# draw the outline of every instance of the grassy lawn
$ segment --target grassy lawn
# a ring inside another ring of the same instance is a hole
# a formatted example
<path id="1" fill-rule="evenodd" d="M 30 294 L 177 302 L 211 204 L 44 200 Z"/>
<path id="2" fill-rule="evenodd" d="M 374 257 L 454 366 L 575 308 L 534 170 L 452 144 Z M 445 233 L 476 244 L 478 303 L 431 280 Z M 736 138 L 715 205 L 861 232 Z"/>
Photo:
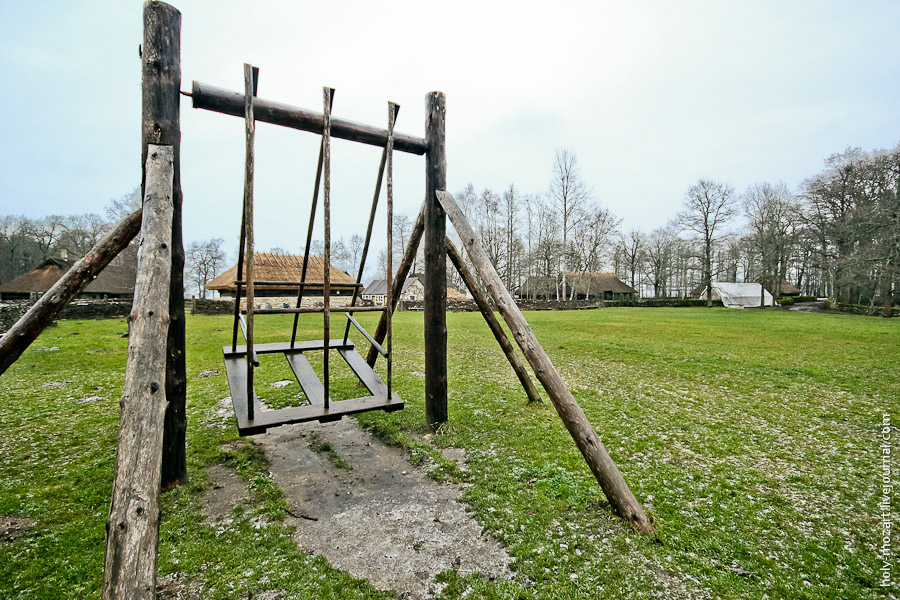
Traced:
<path id="1" fill-rule="evenodd" d="M 387 440 L 407 448 L 415 463 L 432 464 L 434 478 L 467 482 L 463 498 L 475 519 L 505 544 L 514 561 L 515 582 L 493 582 L 451 571 L 442 573 L 443 598 L 880 598 L 900 593 L 899 588 L 880 588 L 880 428 L 884 412 L 900 423 L 899 321 L 850 316 L 725 309 L 617 309 L 525 314 L 634 491 L 658 524 L 657 539 L 639 535 L 611 515 L 609 506 L 550 404 L 530 405 L 479 313 L 448 314 L 450 423 L 426 442 L 424 433 L 422 313 L 399 313 L 395 320 L 395 388 L 408 403 L 404 412 L 363 414 L 358 421 Z M 79 598 L 98 597 L 126 350 L 125 320 L 59 322 L 32 346 L 59 350 L 26 353 L 0 380 L 0 514 L 31 518 L 37 522 L 22 537 L 0 542 L 0 598 Z M 237 444 L 233 418 L 221 415 L 220 401 L 229 394 L 224 376 L 199 377 L 201 371 L 221 369 L 221 346 L 230 340 L 230 317 L 188 318 L 188 455 L 191 484 L 164 496 L 159 573 L 191 584 L 205 598 L 245 598 L 269 589 L 282 591 L 284 598 L 394 598 L 298 549 L 282 519 L 286 506 L 257 447 Z M 252 493 L 227 526 L 205 526 L 200 510 L 207 466 L 218 463 L 234 466 Z M 283 341 L 290 331 L 289 320 L 280 316 L 258 318 L 257 341 Z M 439 447 L 464 447 L 468 457 L 466 472 L 441 458 Z M 288 367 L 274 364 L 259 375 L 265 383 L 291 377 Z M 336 397 L 357 395 L 345 370 L 335 383 Z M 321 338 L 318 319 L 304 319 L 304 339 Z M 376 317 L 362 314 L 360 320 L 373 331 Z M 291 403 L 272 391 L 274 405 Z"/>

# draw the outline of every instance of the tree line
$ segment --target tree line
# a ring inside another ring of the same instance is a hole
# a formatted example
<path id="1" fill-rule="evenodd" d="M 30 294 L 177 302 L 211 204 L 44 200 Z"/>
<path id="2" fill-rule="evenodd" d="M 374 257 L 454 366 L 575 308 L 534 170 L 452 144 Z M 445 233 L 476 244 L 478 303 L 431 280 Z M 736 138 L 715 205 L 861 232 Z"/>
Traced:
<path id="1" fill-rule="evenodd" d="M 558 299 L 572 298 L 567 273 L 612 272 L 647 298 L 683 298 L 712 281 L 750 282 L 763 280 L 777 296 L 782 280 L 796 285 L 805 294 L 858 304 L 873 304 L 894 296 L 900 255 L 900 146 L 891 150 L 863 151 L 855 147 L 829 157 L 823 170 L 804 181 L 795 191 L 783 182 L 757 182 L 739 194 L 729 183 L 703 178 L 686 189 L 679 212 L 664 226 L 652 230 L 622 229 L 622 220 L 602 204 L 593 188 L 583 179 L 576 155 L 566 149 L 556 152 L 547 191 L 523 194 L 513 183 L 500 193 L 487 188 L 478 193 L 471 183 L 454 195 L 475 229 L 485 250 L 509 290 L 515 292 L 530 277 L 552 278 Z M 454 271 L 448 268 L 449 284 L 461 286 Z"/>
<path id="2" fill-rule="evenodd" d="M 532 276 L 553 282 L 557 299 L 572 298 L 569 273 L 612 272 L 646 298 L 682 298 L 715 280 L 741 282 L 764 280 L 777 296 L 782 280 L 796 285 L 803 293 L 854 304 L 892 302 L 900 275 L 900 144 L 895 149 L 866 151 L 854 147 L 828 157 L 822 170 L 793 190 L 783 182 L 759 182 L 738 193 L 730 183 L 703 178 L 686 189 L 679 212 L 664 226 L 651 230 L 622 228 L 622 220 L 601 203 L 594 188 L 583 179 L 576 154 L 566 150 L 556 151 L 546 191 L 524 194 L 512 183 L 499 193 L 487 188 L 478 192 L 471 183 L 454 194 L 507 288 L 514 293 Z M 86 253 L 112 226 L 140 204 L 137 190 L 111 202 L 104 216 L 92 213 L 66 216 L 50 215 L 36 220 L 14 215 L 0 215 L 0 283 L 11 280 L 65 250 L 74 259 Z M 205 284 L 225 268 L 224 240 L 218 238 L 190 243 L 186 249 L 186 279 L 202 298 L 206 296 Z M 355 234 L 346 241 L 341 237 L 332 246 L 332 264 L 356 277 L 364 239 Z M 393 265 L 399 265 L 415 219 L 399 213 L 393 223 Z M 387 250 L 383 248 L 368 260 L 378 278 L 386 276 Z M 453 268 L 448 268 L 448 284 L 464 290 L 464 285 Z M 118 263 L 133 265 L 137 254 L 135 244 Z M 421 249 L 411 272 L 422 272 L 424 263 Z M 323 254 L 322 241 L 314 240 L 311 255 Z"/>

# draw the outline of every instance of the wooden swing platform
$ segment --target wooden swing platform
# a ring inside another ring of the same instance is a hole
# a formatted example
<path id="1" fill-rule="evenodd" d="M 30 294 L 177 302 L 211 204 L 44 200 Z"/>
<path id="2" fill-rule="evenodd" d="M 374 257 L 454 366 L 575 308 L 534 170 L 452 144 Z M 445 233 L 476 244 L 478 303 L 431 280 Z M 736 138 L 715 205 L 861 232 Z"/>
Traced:
<path id="1" fill-rule="evenodd" d="M 325 349 L 323 340 L 256 344 L 252 347 L 254 355 L 262 354 L 283 353 L 310 405 L 269 410 L 260 403 L 254 391 L 248 396 L 247 381 L 248 362 L 246 357 L 247 345 L 223 346 L 224 361 L 239 433 L 243 436 L 263 433 L 269 428 L 288 424 L 312 421 L 328 422 L 340 420 L 343 416 L 374 410 L 394 411 L 404 408 L 404 401 L 394 392 L 389 399 L 387 386 L 356 350 L 352 341 L 340 339 L 331 339 L 328 348 L 339 353 L 370 395 L 351 399 L 336 401 L 332 399 L 326 401 L 324 387 L 304 354 L 309 351 L 321 351 Z M 254 404 L 253 419 L 248 418 L 247 401 L 249 397 Z"/>

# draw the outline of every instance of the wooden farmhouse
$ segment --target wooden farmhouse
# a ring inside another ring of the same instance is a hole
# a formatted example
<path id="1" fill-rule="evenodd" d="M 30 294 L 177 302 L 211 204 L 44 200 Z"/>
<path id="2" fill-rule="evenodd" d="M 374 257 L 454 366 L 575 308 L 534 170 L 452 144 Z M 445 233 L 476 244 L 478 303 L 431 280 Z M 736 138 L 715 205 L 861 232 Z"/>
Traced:
<path id="1" fill-rule="evenodd" d="M 638 291 L 621 281 L 614 273 L 566 273 L 566 295 L 569 300 L 605 300 L 612 301 L 633 300 L 637 298 Z M 530 277 L 516 290 L 516 294 L 520 299 L 539 300 L 555 300 L 562 299 L 562 276 L 557 277 Z"/>
<path id="2" fill-rule="evenodd" d="M 19 300 L 36 299 L 45 293 L 67 272 L 76 264 L 77 260 L 70 260 L 64 251 L 60 258 L 48 258 L 31 271 L 0 285 L 0 300 Z M 135 280 L 135 270 L 126 267 L 109 265 L 77 296 L 82 299 L 99 299 L 132 298 L 134 294 Z"/>
<path id="3" fill-rule="evenodd" d="M 301 281 L 304 257 L 299 255 L 267 253 L 254 253 L 254 281 L 258 282 L 254 287 L 255 297 L 279 297 L 296 296 L 297 285 L 292 288 L 288 284 Z M 305 279 L 308 284 L 304 292 L 304 297 L 323 297 L 324 268 L 325 262 L 322 256 L 310 256 Z M 219 291 L 220 297 L 234 298 L 237 286 L 237 264 L 209 282 L 205 287 L 209 290 Z M 356 282 L 350 275 L 331 265 L 330 276 L 332 285 L 330 297 L 351 296 Z"/>
<path id="4" fill-rule="evenodd" d="M 761 278 L 763 277 L 755 279 L 754 283 L 762 283 L 766 290 L 771 294 L 775 295 L 775 282 L 778 286 L 778 296 L 796 296 L 801 295 L 802 291 L 799 287 L 782 278 L 775 278 L 771 277 Z"/>

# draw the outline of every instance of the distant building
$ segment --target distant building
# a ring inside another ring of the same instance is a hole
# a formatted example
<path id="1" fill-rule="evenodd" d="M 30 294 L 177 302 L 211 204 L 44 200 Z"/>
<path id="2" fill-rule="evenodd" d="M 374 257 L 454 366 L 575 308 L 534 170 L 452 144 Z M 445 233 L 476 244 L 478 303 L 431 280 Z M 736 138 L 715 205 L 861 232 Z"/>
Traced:
<path id="1" fill-rule="evenodd" d="M 713 300 L 721 300 L 724 306 L 731 308 L 761 307 L 761 295 L 766 306 L 774 306 L 775 302 L 771 293 L 764 291 L 762 286 L 758 283 L 742 283 L 713 281 L 711 284 Z M 707 287 L 700 286 L 691 293 L 692 298 L 699 299 L 707 299 Z"/>
<path id="2" fill-rule="evenodd" d="M 610 301 L 633 300 L 637 298 L 639 292 L 623 282 L 613 273 L 566 273 L 566 296 L 571 300 L 606 300 Z M 522 299 L 545 300 L 556 300 L 562 298 L 562 276 L 557 277 L 529 277 L 515 292 L 516 296 Z"/>
<path id="3" fill-rule="evenodd" d="M 768 277 L 764 278 L 760 277 L 755 280 L 755 283 L 762 283 L 768 292 L 775 295 L 774 282 L 778 282 L 778 296 L 798 296 L 802 293 L 799 287 L 782 278 L 776 278 Z"/>
<path id="4" fill-rule="evenodd" d="M 362 291 L 361 295 L 362 299 L 370 301 L 377 306 L 382 306 L 386 304 L 387 288 L 387 280 L 382 279 L 373 281 Z M 409 277 L 404 282 L 400 296 L 400 300 L 405 301 L 411 301 L 415 302 L 424 300 L 424 285 L 419 277 Z"/>
<path id="5" fill-rule="evenodd" d="M 0 286 L 0 300 L 24 300 L 41 297 L 67 272 L 74 266 L 77 261 L 69 259 L 66 251 L 61 251 L 61 258 L 48 258 L 33 270 L 5 283 Z M 136 275 L 133 269 L 121 266 L 108 265 L 77 297 L 84 299 L 133 298 L 134 293 L 135 279 Z"/>
<path id="6" fill-rule="evenodd" d="M 303 256 L 286 254 L 262 253 L 254 253 L 254 281 L 287 283 L 300 281 L 304 262 Z M 310 284 L 304 288 L 304 297 L 323 296 L 324 267 L 325 263 L 323 257 L 311 256 L 306 274 L 306 282 Z M 220 297 L 234 297 L 236 293 L 237 264 L 209 282 L 205 287 L 209 290 L 219 291 Z M 255 284 L 254 295 L 258 297 L 280 297 L 296 295 L 297 286 L 278 285 L 274 284 Z M 355 284 L 355 279 L 348 274 L 332 265 L 330 269 L 330 283 Z M 352 296 L 353 287 L 330 288 L 330 296 Z M 242 297 L 245 289 L 242 285 Z"/>

